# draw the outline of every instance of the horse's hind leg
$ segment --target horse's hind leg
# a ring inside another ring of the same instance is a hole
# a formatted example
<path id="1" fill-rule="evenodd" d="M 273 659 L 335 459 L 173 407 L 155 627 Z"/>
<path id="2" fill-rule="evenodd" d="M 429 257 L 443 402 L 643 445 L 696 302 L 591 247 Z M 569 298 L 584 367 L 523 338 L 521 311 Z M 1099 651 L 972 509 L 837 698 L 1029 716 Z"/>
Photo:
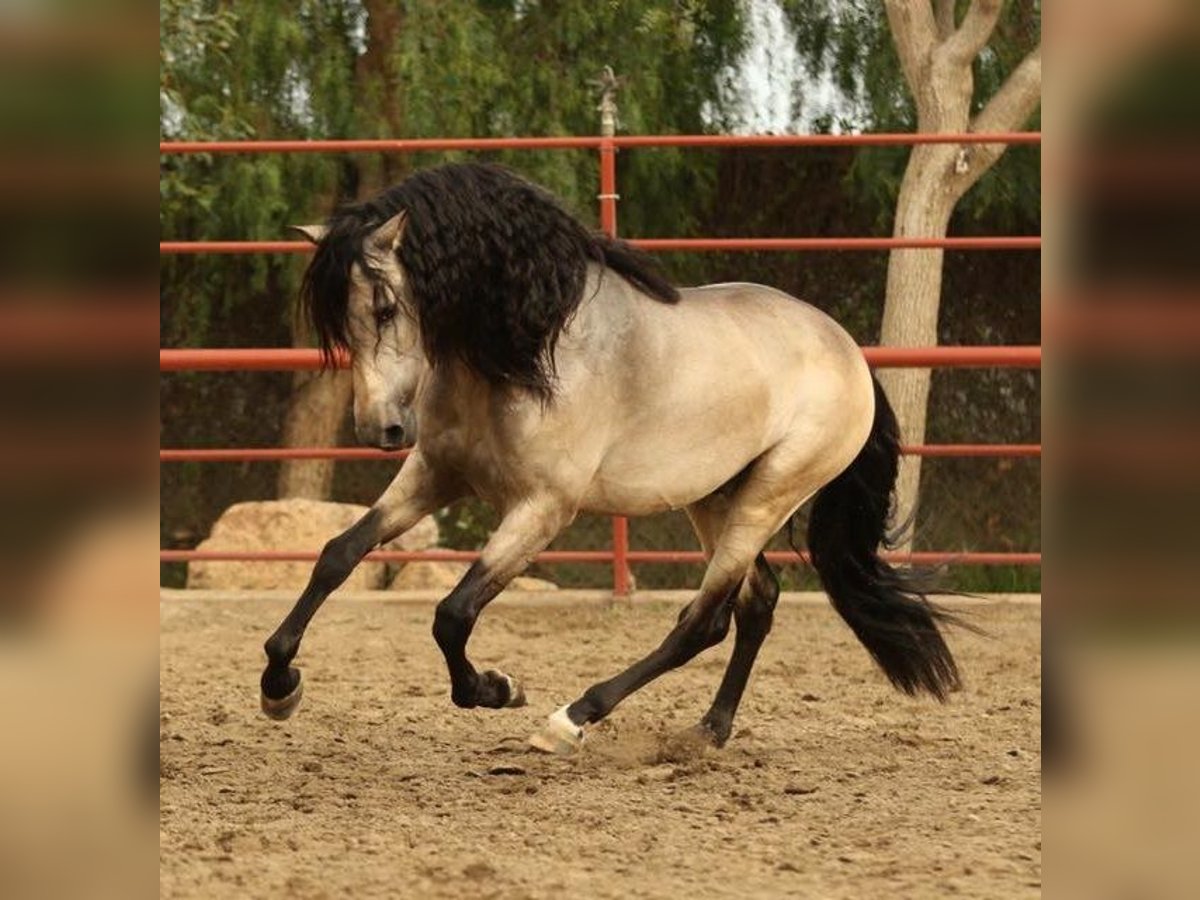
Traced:
<path id="1" fill-rule="evenodd" d="M 712 706 L 699 723 L 698 731 L 717 746 L 723 746 L 732 731 L 732 723 L 758 652 L 770 629 L 779 592 L 779 583 L 763 554 L 759 553 L 741 586 L 734 605 L 733 614 L 737 626 L 734 649 Z M 687 513 L 706 556 L 710 558 L 724 528 L 730 501 L 722 491 L 686 508 Z"/>
<path id="2" fill-rule="evenodd" d="M 263 647 L 269 660 L 260 681 L 262 710 L 273 719 L 286 719 L 293 713 L 301 698 L 301 672 L 291 665 L 308 624 L 330 593 L 341 585 L 365 555 L 375 547 L 402 534 L 426 515 L 455 499 L 456 492 L 441 484 L 427 467 L 419 453 L 413 452 L 393 481 L 368 512 L 348 530 L 334 538 L 324 547 L 307 586 L 292 610 Z"/>
<path id="3" fill-rule="evenodd" d="M 735 604 L 734 615 L 737 628 L 733 652 L 712 705 L 701 721 L 699 728 L 718 747 L 723 746 L 732 731 L 732 724 L 759 650 L 771 628 L 774 609 L 780 592 L 779 581 L 761 552 L 757 557 L 754 568 L 743 584 Z"/>
<path id="4" fill-rule="evenodd" d="M 626 697 L 669 670 L 682 665 L 724 637 L 735 600 L 742 583 L 766 542 L 824 480 L 781 457 L 777 459 L 763 456 L 733 494 L 697 597 L 685 610 L 672 630 L 654 651 L 609 680 L 593 685 L 578 700 L 553 714 L 543 730 L 531 738 L 531 744 L 540 749 L 567 753 L 582 741 L 584 725 L 602 720 Z M 738 667 L 729 677 L 728 695 L 740 694 L 749 672 L 751 633 L 747 631 Z"/>
<path id="5" fill-rule="evenodd" d="M 667 671 L 682 665 L 704 650 L 722 641 L 729 628 L 733 601 L 752 555 L 743 564 L 726 568 L 710 563 L 700 590 L 696 597 L 682 612 L 675 626 L 655 650 L 614 677 L 591 687 L 575 702 L 553 714 L 544 729 L 530 738 L 530 743 L 537 749 L 561 753 L 569 752 L 581 743 L 584 725 L 602 720 L 626 697 Z"/>
<path id="6" fill-rule="evenodd" d="M 573 518 L 574 510 L 553 497 L 527 499 L 511 509 L 488 541 L 480 557 L 450 594 L 437 606 L 432 633 L 445 658 L 451 681 L 451 697 L 456 706 L 498 708 L 525 705 L 524 693 L 518 681 L 498 671 L 477 672 L 466 654 L 466 645 L 479 614 Z"/>

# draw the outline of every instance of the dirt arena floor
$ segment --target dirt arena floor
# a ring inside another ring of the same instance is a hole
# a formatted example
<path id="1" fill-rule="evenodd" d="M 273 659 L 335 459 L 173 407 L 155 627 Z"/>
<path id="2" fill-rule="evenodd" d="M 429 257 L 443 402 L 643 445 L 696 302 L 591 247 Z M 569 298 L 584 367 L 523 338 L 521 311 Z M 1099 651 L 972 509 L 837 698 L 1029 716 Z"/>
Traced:
<path id="1" fill-rule="evenodd" d="M 637 693 L 590 733 L 584 751 L 570 759 L 527 752 L 522 741 L 549 712 L 650 649 L 669 628 L 679 604 L 659 601 L 604 607 L 564 605 L 562 593 L 552 599 L 501 600 L 483 615 L 470 649 L 478 667 L 500 667 L 524 680 L 531 705 L 514 711 L 462 711 L 451 706 L 442 660 L 429 634 L 432 605 L 392 600 L 333 599 L 316 619 L 299 657 L 307 692 L 298 713 L 286 723 L 269 722 L 257 709 L 262 643 L 291 604 L 285 600 L 163 599 L 161 611 L 160 888 L 163 897 L 436 898 L 1035 897 L 1041 893 L 1040 608 L 1036 603 L 998 602 L 968 606 L 986 638 L 958 631 L 951 639 L 967 684 L 947 706 L 903 697 L 888 687 L 848 630 L 825 603 L 782 603 L 726 749 L 699 749 L 673 737 L 703 714 L 718 683 L 732 640 Z"/>

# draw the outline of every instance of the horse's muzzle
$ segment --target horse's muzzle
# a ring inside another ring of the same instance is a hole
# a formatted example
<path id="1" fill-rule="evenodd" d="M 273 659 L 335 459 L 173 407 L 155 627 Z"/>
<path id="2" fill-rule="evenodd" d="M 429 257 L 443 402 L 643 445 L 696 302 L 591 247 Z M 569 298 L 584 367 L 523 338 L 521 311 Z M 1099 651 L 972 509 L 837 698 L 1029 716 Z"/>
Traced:
<path id="1" fill-rule="evenodd" d="M 377 445 L 381 450 L 390 451 L 398 450 L 404 447 L 406 435 L 404 427 L 398 424 L 395 424 L 384 427 L 382 431 Z"/>

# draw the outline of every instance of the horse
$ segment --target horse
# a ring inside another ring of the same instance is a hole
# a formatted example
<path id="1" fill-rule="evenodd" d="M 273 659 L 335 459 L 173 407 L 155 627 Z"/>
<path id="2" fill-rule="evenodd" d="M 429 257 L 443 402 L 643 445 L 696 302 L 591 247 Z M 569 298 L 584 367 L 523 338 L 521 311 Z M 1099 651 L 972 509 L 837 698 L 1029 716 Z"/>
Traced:
<path id="1" fill-rule="evenodd" d="M 463 163 L 423 169 L 369 201 L 342 207 L 323 225 L 299 228 L 316 249 L 302 281 L 300 301 L 327 361 L 348 352 L 352 367 L 354 424 L 358 441 L 388 450 L 411 448 L 398 474 L 358 522 L 324 546 L 304 593 L 264 646 L 268 662 L 261 678 L 262 708 L 270 718 L 287 719 L 302 698 L 301 672 L 291 664 L 313 614 L 370 550 L 401 535 L 422 518 L 464 497 L 475 496 L 496 509 L 501 521 L 459 583 L 436 607 L 431 631 L 448 667 L 451 700 L 459 707 L 512 708 L 527 702 L 521 682 L 500 670 L 476 671 L 465 650 L 480 612 L 580 513 L 640 516 L 683 508 L 703 548 L 707 567 L 696 593 L 658 647 L 552 714 L 529 742 L 540 750 L 569 754 L 582 744 L 585 727 L 604 718 L 628 695 L 722 641 L 736 623 L 735 646 L 712 704 L 695 729 L 716 747 L 725 745 L 759 649 L 771 628 L 780 586 L 762 548 L 811 499 L 807 538 L 811 559 L 831 603 L 896 689 L 943 699 L 960 684 L 957 666 L 939 628 L 952 618 L 929 601 L 914 576 L 880 557 L 887 538 L 900 449 L 896 416 L 855 341 L 819 309 L 775 289 L 746 282 L 675 288 L 644 253 L 579 223 L 551 193 L 500 166 Z"/>

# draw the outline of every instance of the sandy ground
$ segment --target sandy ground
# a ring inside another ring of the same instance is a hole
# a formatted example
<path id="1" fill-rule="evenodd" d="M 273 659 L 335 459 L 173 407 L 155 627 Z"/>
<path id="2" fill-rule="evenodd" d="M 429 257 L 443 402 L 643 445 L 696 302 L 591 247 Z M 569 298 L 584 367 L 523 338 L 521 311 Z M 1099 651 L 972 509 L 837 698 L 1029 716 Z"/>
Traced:
<path id="1" fill-rule="evenodd" d="M 476 665 L 499 667 L 524 679 L 531 705 L 518 711 L 462 711 L 451 706 L 442 660 L 429 635 L 432 605 L 390 600 L 331 600 L 311 628 L 298 661 L 305 673 L 306 696 L 294 719 L 272 723 L 257 710 L 261 644 L 291 604 L 283 600 L 165 599 L 161 611 L 161 762 L 160 890 L 167 897 L 703 898 L 718 897 L 1012 897 L 1040 895 L 1040 606 L 1002 602 L 969 607 L 987 637 L 958 632 L 951 639 L 967 683 L 946 707 L 892 692 L 847 629 L 823 603 L 782 604 L 726 749 L 696 750 L 671 737 L 700 718 L 718 683 L 732 640 L 637 693 L 592 731 L 580 756 L 566 759 L 527 753 L 522 740 L 552 710 L 650 649 L 672 624 L 677 604 L 654 601 L 608 607 L 498 603 L 484 614 L 470 648 Z"/>

